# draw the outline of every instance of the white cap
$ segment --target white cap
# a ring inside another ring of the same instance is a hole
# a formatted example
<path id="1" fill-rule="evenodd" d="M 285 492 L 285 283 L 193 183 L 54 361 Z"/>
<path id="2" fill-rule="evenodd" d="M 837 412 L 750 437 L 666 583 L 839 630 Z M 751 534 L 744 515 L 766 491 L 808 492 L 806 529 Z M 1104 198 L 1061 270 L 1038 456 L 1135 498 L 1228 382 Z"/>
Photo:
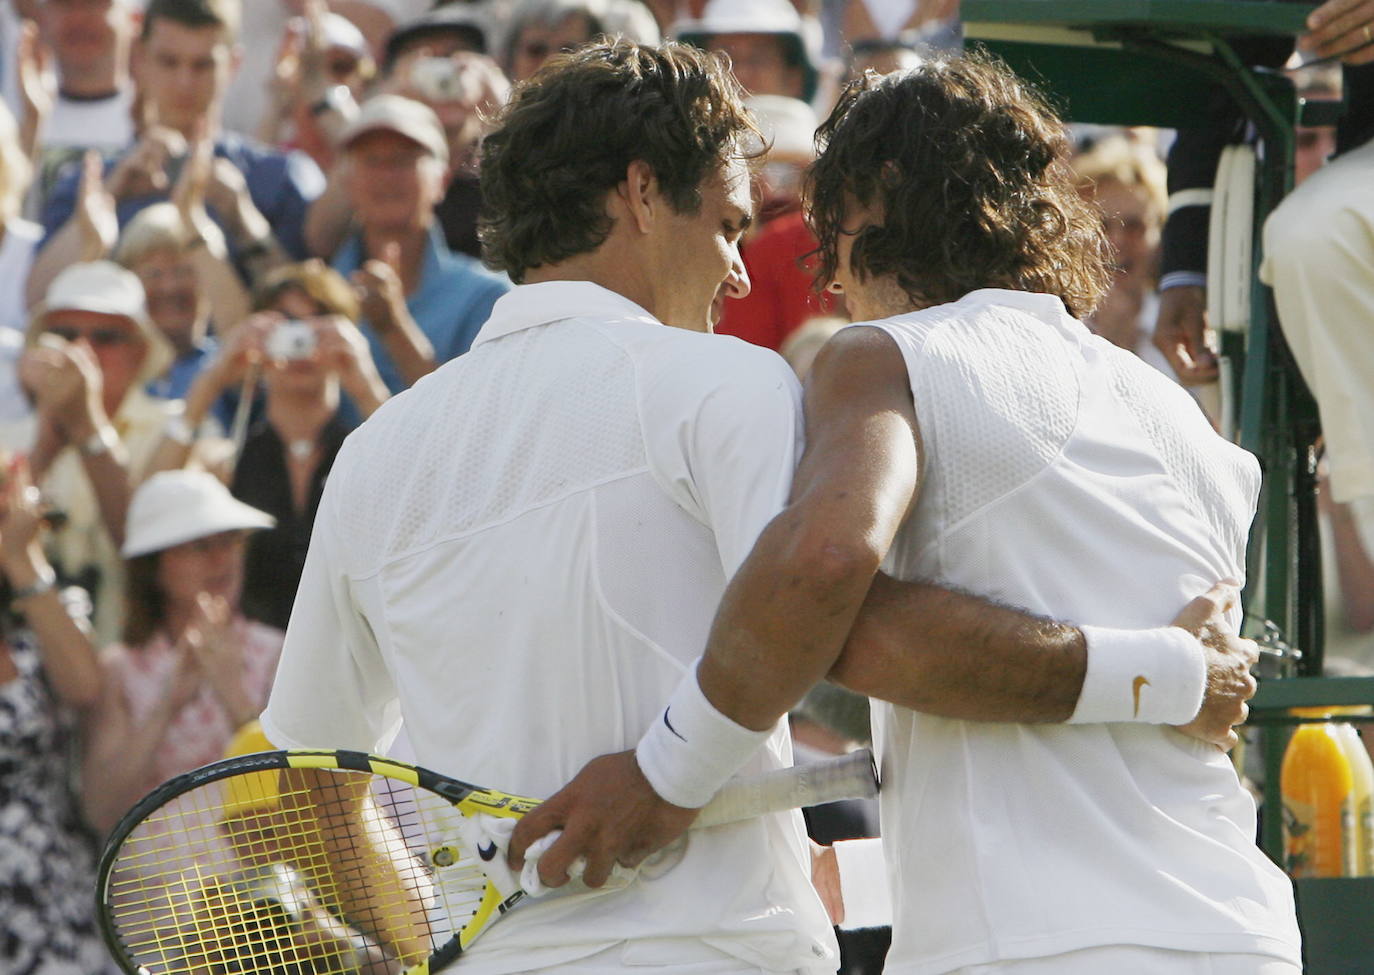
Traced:
<path id="1" fill-rule="evenodd" d="M 172 347 L 147 314 L 145 292 L 136 274 L 115 263 L 101 260 L 72 264 L 63 269 L 50 283 L 44 299 L 33 307 L 25 340 L 32 345 L 44 330 L 47 316 L 52 312 L 65 310 L 90 312 L 125 318 L 134 324 L 145 346 L 135 385 L 141 386 L 161 375 L 172 364 L 174 357 Z"/>
<path id="2" fill-rule="evenodd" d="M 757 95 L 746 98 L 744 103 L 754 114 L 772 154 L 815 159 L 814 135 L 819 122 L 815 112 L 808 103 L 798 99 L 777 95 Z"/>
<path id="3" fill-rule="evenodd" d="M 786 33 L 801 36 L 803 32 L 801 15 L 789 0 L 708 0 L 699 19 L 681 21 L 675 28 L 675 34 Z"/>
<path id="4" fill-rule="evenodd" d="M 392 94 L 382 94 L 369 99 L 363 103 L 358 113 L 340 136 L 339 145 L 346 147 L 367 133 L 377 131 L 391 131 L 410 139 L 444 162 L 448 161 L 448 147 L 443 128 L 436 114 L 427 105 L 415 100 Z"/>
<path id="5" fill-rule="evenodd" d="M 789 0 L 708 0 L 699 19 L 682 19 L 673 26 L 672 35 L 681 42 L 704 47 L 712 36 L 730 34 L 774 34 L 782 36 L 800 62 L 803 78 L 802 97 L 809 102 L 815 95 L 818 79 L 816 66 L 820 47 L 819 25 L 813 19 L 804 19 Z"/>
<path id="6" fill-rule="evenodd" d="M 127 517 L 125 542 L 121 554 L 124 558 L 132 558 L 164 550 L 174 546 L 228 531 L 270 528 L 276 524 L 275 517 L 235 499 L 222 482 L 208 472 L 193 470 L 171 470 L 154 474 L 138 487 L 131 500 Z"/>
<path id="7" fill-rule="evenodd" d="M 110 261 L 101 260 L 72 264 L 63 269 L 49 284 L 42 306 L 44 312 L 71 310 L 98 313 L 127 318 L 140 325 L 148 321 L 144 289 L 138 277 L 130 271 Z"/>
<path id="8" fill-rule="evenodd" d="M 352 21 L 337 13 L 325 12 L 322 21 L 324 47 L 329 48 L 336 48 L 350 51 L 361 58 L 369 56 L 371 52 L 363 33 Z M 293 17 L 289 27 L 303 36 L 307 28 L 307 20 L 303 17 Z"/>

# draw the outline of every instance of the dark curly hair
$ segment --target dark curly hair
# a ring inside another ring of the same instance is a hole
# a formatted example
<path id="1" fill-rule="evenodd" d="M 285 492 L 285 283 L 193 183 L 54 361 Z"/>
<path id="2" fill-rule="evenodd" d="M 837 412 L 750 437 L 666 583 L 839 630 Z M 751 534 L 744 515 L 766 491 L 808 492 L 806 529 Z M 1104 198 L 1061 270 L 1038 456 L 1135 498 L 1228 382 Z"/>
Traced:
<path id="1" fill-rule="evenodd" d="M 804 192 L 810 221 L 818 239 L 817 282 L 821 286 L 834 278 L 847 206 L 854 201 L 875 215 L 875 223 L 859 230 L 851 254 L 850 269 L 861 278 L 891 276 L 911 299 L 923 307 L 953 301 L 978 288 L 997 287 L 1058 295 L 1073 316 L 1089 315 L 1109 286 L 1108 252 L 1099 214 L 1076 193 L 1068 162 L 1071 146 L 1064 128 L 1042 97 L 989 54 L 977 52 L 927 61 L 918 68 L 885 76 L 870 74 L 851 83 L 816 136 L 820 156 L 808 173 Z"/>
<path id="2" fill-rule="evenodd" d="M 480 177 L 483 202 L 479 222 L 484 262 L 521 283 L 529 269 L 557 263 L 601 246 L 613 226 L 604 206 L 605 195 L 624 180 L 631 162 L 642 161 L 653 170 L 662 193 L 679 213 L 695 214 L 701 205 L 700 185 L 731 156 L 746 156 L 747 135 L 758 136 L 756 127 L 742 101 L 743 93 L 720 58 L 689 46 L 669 42 L 655 48 L 620 40 L 590 44 L 551 59 L 516 91 L 483 144 Z"/>

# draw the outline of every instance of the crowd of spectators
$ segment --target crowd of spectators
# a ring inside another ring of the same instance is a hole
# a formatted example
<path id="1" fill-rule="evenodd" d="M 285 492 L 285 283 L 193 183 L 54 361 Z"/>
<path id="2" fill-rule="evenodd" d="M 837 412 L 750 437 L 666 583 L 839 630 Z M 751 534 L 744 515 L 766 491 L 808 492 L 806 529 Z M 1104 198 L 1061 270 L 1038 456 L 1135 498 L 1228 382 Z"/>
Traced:
<path id="1" fill-rule="evenodd" d="M 813 134 L 849 76 L 895 70 L 960 43 L 955 0 L 21 0 L 0 0 L 0 694 L 0 971 L 92 975 L 106 969 L 90 910 L 93 844 L 156 782 L 218 757 L 264 704 L 326 476 L 346 435 L 388 399 L 467 350 L 509 280 L 479 262 L 480 146 L 484 123 L 547 58 L 605 34 L 651 43 L 670 37 L 728 55 L 764 134 L 755 168 L 758 211 L 741 248 L 752 291 L 719 302 L 717 332 L 779 351 L 802 376 L 822 343 L 847 321 L 842 297 L 814 289 L 808 259 L 816 243 L 802 215 L 802 174 L 814 155 Z M 1174 374 L 1155 344 L 1169 132 L 1082 129 L 1076 167 L 1081 192 L 1100 205 L 1117 270 L 1113 290 L 1087 322 L 1096 333 Z M 1353 599 L 1374 607 L 1374 570 L 1354 528 L 1337 535 Z M 1329 129 L 1299 134 L 1300 176 L 1317 169 L 1334 146 Z M 845 747 L 846 738 L 799 718 L 798 742 L 823 751 Z M 847 971 L 870 971 L 882 949 L 852 942 Z M 873 828 L 862 813 L 828 830 Z M 1351 625 L 1374 630 L 1374 613 L 1360 612 Z M 1352 513 L 1338 505 L 1332 523 L 1348 524 Z"/>

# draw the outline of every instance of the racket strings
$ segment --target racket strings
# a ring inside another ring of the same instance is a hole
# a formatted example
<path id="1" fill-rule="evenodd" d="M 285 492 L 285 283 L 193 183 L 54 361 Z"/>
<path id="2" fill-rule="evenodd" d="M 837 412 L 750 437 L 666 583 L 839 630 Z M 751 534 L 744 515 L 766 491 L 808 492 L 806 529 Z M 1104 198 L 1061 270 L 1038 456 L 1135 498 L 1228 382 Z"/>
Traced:
<path id="1" fill-rule="evenodd" d="M 485 877 L 475 857 L 469 856 L 454 825 L 460 814 L 442 797 L 363 772 L 312 770 L 307 778 L 293 771 L 257 771 L 203 784 L 177 796 L 142 821 L 122 843 L 107 886 L 110 923 L 131 964 L 155 975 L 255 972 L 312 975 L 354 972 L 366 952 L 396 952 L 409 964 L 422 961 L 481 909 Z"/>

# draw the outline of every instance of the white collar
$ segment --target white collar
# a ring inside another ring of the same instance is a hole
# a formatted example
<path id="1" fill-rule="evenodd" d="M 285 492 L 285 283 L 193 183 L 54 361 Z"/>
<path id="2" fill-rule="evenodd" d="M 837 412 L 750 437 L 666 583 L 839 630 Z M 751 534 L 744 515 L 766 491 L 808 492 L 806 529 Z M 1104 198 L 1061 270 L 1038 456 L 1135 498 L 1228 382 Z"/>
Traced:
<path id="1" fill-rule="evenodd" d="M 1061 298 L 1051 294 L 1018 290 L 994 288 L 983 288 L 969 293 L 954 303 L 972 302 L 1010 307 L 1028 312 L 1049 322 L 1053 322 L 1069 316 Z"/>
<path id="2" fill-rule="evenodd" d="M 568 318 L 583 317 L 616 320 L 630 319 L 657 325 L 663 324 L 639 305 L 620 294 L 588 281 L 549 281 L 517 286 L 497 300 L 490 316 L 473 342 L 473 346 L 528 328 Z"/>

